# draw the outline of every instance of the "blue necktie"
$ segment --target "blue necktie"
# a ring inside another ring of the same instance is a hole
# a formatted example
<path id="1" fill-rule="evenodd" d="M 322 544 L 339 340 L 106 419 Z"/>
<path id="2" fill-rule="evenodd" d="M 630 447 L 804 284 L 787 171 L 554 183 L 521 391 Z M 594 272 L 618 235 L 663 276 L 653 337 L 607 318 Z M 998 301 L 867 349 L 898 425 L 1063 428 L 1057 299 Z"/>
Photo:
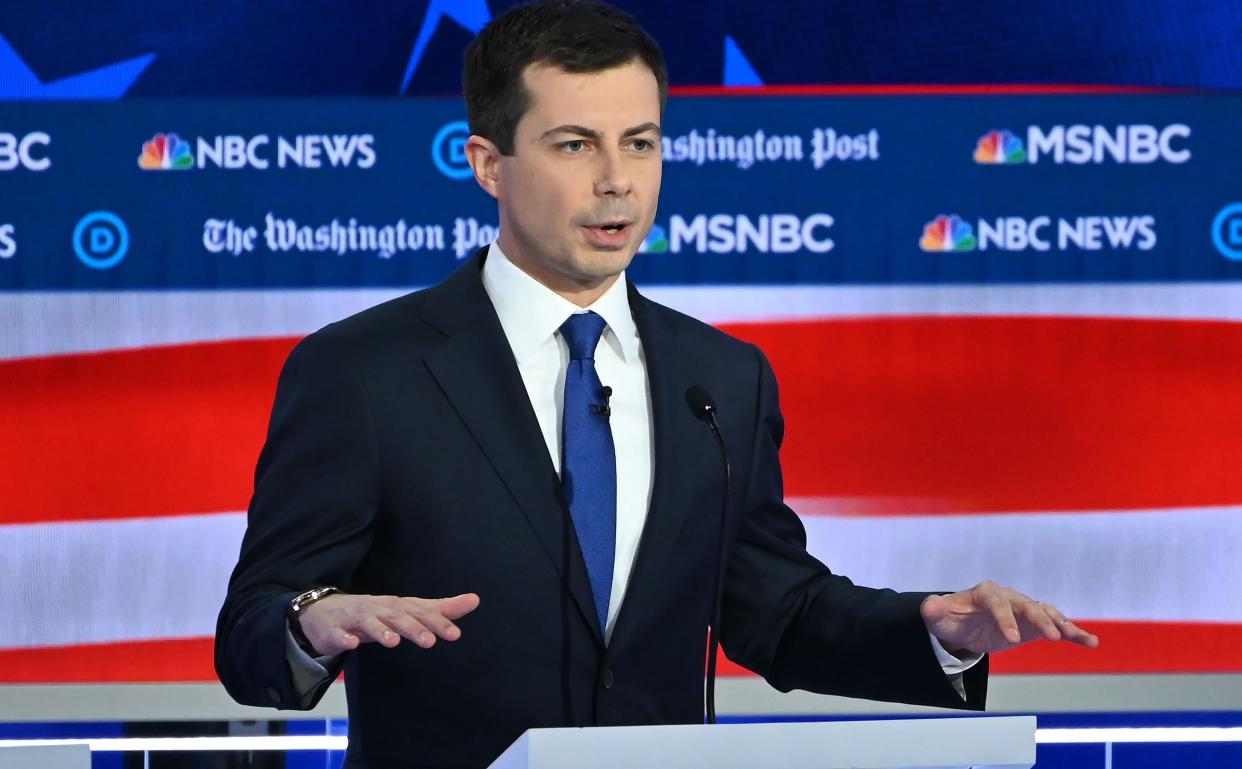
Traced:
<path id="1" fill-rule="evenodd" d="M 606 631 L 615 555 L 617 482 L 615 451 L 602 384 L 595 369 L 594 354 L 605 326 L 605 319 L 593 312 L 572 315 L 559 329 L 568 344 L 570 357 L 565 379 L 562 424 L 562 484 L 586 566 L 594 598 L 601 633 Z"/>

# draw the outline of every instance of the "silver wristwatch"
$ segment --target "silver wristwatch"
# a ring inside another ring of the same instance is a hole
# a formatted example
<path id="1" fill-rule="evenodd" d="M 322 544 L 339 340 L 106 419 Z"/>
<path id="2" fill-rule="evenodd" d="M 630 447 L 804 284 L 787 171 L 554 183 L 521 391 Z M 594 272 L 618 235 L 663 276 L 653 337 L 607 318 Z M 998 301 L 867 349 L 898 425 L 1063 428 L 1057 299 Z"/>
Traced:
<path id="1" fill-rule="evenodd" d="M 308 590 L 291 599 L 288 608 L 288 616 L 292 619 L 297 619 L 302 612 L 307 608 L 325 597 L 332 594 L 341 592 L 338 588 L 331 586 L 322 586 Z"/>
<path id="2" fill-rule="evenodd" d="M 316 656 L 318 652 L 302 630 L 299 617 L 311 605 L 329 595 L 341 592 L 338 588 L 330 586 L 323 586 L 314 588 L 302 593 L 291 600 L 286 609 L 287 626 L 294 640 L 301 649 L 309 655 Z"/>

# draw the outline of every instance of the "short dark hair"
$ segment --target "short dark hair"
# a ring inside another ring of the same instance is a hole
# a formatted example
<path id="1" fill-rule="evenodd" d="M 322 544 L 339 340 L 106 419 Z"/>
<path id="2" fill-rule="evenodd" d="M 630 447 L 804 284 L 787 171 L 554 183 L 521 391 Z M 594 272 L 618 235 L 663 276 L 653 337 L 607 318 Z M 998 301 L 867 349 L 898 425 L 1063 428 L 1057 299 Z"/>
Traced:
<path id="1" fill-rule="evenodd" d="M 534 62 L 550 64 L 572 73 L 594 73 L 622 66 L 637 59 L 647 65 L 658 83 L 661 114 L 667 101 L 668 82 L 666 65 L 658 45 L 628 14 L 603 3 L 584 0 L 540 0 L 512 8 L 487 25 L 473 41 L 466 52 L 463 81 L 470 132 L 493 141 L 504 155 L 513 155 L 516 126 L 530 106 L 531 97 L 522 80 L 525 69 Z"/>

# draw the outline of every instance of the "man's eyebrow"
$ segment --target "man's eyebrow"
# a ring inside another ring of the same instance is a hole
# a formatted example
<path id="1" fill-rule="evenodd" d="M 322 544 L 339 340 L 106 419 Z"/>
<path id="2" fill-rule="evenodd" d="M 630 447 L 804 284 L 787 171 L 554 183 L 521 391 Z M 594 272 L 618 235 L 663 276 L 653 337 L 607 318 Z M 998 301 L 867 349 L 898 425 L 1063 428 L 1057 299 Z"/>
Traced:
<path id="1" fill-rule="evenodd" d="M 640 125 L 629 128 L 623 134 L 623 139 L 650 131 L 654 132 L 658 135 L 662 135 L 662 128 L 657 124 L 652 122 L 648 122 Z"/>
<path id="2" fill-rule="evenodd" d="M 545 139 L 556 134 L 567 134 L 581 136 L 586 138 L 599 139 L 603 135 L 597 130 L 574 124 L 566 124 L 555 127 L 544 132 L 540 139 Z M 622 138 L 626 138 L 641 134 L 652 130 L 657 134 L 663 134 L 660 126 L 652 121 L 629 128 L 622 134 Z"/>
<path id="3" fill-rule="evenodd" d="M 596 130 L 573 124 L 568 124 L 555 127 L 544 132 L 540 139 L 547 138 L 552 135 L 557 134 L 572 134 L 595 139 L 600 138 L 601 134 Z"/>

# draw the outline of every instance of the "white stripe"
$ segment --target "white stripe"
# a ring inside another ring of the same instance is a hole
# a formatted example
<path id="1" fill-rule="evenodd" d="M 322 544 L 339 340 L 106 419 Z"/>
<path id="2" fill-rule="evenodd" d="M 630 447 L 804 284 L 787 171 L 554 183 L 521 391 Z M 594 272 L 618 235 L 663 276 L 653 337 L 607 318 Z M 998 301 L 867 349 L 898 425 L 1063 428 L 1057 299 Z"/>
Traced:
<path id="1" fill-rule="evenodd" d="M 0 360 L 16 358 L 236 339 L 300 336 L 346 316 L 406 292 L 402 290 L 321 290 L 262 291 L 38 292 L 0 294 L 0 328 L 18 330 L 0 335 Z"/>
<path id="2" fill-rule="evenodd" d="M 989 678 L 987 710 L 992 713 L 1124 713 L 1234 711 L 1242 709 L 1242 674 L 1078 674 L 994 675 Z M 730 677 L 717 680 L 718 712 L 733 716 L 767 717 L 833 715 L 896 715 L 961 714 L 954 710 L 815 694 L 801 690 L 780 693 L 758 677 Z M 77 712 L 71 704 L 68 712 Z"/>
<path id="3" fill-rule="evenodd" d="M 1145 728 L 1060 728 L 1036 729 L 1036 742 L 1041 744 L 1148 743 L 1229 743 L 1242 742 L 1242 728 L 1234 727 L 1149 727 Z"/>
<path id="4" fill-rule="evenodd" d="M 1105 620 L 1242 622 L 1242 580 L 1237 579 L 1238 553 L 1242 552 L 1242 506 L 1151 511 L 863 517 L 804 516 L 810 552 L 857 583 L 906 590 L 958 590 L 988 578 L 1059 606 L 1069 616 Z M 789 499 L 794 510 L 824 506 L 821 500 Z"/>
<path id="5" fill-rule="evenodd" d="M 237 704 L 218 683 L 26 684 L 0 685 L 0 722 L 192 720 L 235 721 L 342 719 L 348 716 L 343 685 L 331 686 L 313 711 L 281 711 Z M 1135 713 L 1138 724 L 1142 714 L 1153 712 L 1242 711 L 1242 674 L 1132 674 L 998 675 L 989 678 L 988 712 L 1013 714 L 1071 712 Z M 758 677 L 724 677 L 717 681 L 717 707 L 721 715 L 759 717 L 840 715 L 893 715 L 962 714 L 958 711 L 814 694 L 799 689 L 783 694 Z"/>
<path id="6" fill-rule="evenodd" d="M 76 745 L 88 745 L 92 752 L 148 752 L 227 751 L 298 751 L 307 750 L 330 751 L 344 751 L 347 747 L 347 736 L 307 735 L 302 736 L 202 737 L 156 738 L 102 738 L 86 739 L 0 740 L 0 748 L 13 747 L 42 747 Z"/>
<path id="7" fill-rule="evenodd" d="M 0 604 L 11 621 L 0 623 L 0 649 L 148 639 L 212 636 L 231 570 L 236 561 L 246 520 L 243 513 L 0 526 Z"/>
<path id="8" fill-rule="evenodd" d="M 22 292 L 0 293 L 0 328 L 17 330 L 0 336 L 0 359 L 234 339 L 299 336 L 413 288 L 210 291 Z M 1010 316 L 1099 317 L 1242 321 L 1242 282 L 1145 284 L 914 286 L 657 286 L 643 289 L 653 299 L 713 324 L 735 322 L 889 316 Z"/>
<path id="9" fill-rule="evenodd" d="M 646 289 L 647 296 L 710 323 L 789 320 L 821 318 L 939 316 L 1106 317 L 1142 319 L 1242 320 L 1242 282 L 1213 283 L 998 285 L 938 286 L 873 286 L 671 287 Z"/>
<path id="10" fill-rule="evenodd" d="M 285 751 L 315 750 L 320 751 L 344 751 L 348 744 L 348 736 L 309 735 L 303 736 L 239 737 L 122 738 L 15 740 L 0 740 L 0 748 L 88 745 L 92 752 Z M 1242 727 L 1175 727 L 1133 728 L 1041 728 L 1035 730 L 1035 743 L 1040 744 L 1090 744 L 1113 743 L 1165 744 L 1172 743 L 1242 743 Z"/>
<path id="11" fill-rule="evenodd" d="M 989 578 L 1053 603 L 1072 616 L 1102 620 L 1195 621 L 1242 622 L 1242 582 L 1224 577 L 1236 572 L 1236 554 L 1242 551 L 1242 507 L 1120 512 L 869 517 L 804 516 L 809 550 L 835 570 L 862 584 L 912 590 L 955 590 Z M 0 606 L 24 621 L 0 624 L 0 649 L 150 639 L 211 636 L 246 523 L 243 512 L 196 516 L 0 526 L 0 573 L 19 576 L 0 581 Z M 790 499 L 793 508 L 824 507 L 823 500 Z"/>
<path id="12" fill-rule="evenodd" d="M 312 711 L 278 710 L 239 704 L 230 696 L 219 682 L 184 683 L 161 682 L 157 683 L 111 683 L 63 684 L 58 683 L 0 684 L 0 723 L 23 722 L 140 721 L 239 721 L 343 719 L 348 717 L 344 686 L 338 683 L 330 687 Z M 1199 701 L 1192 695 L 1177 701 Z"/>

